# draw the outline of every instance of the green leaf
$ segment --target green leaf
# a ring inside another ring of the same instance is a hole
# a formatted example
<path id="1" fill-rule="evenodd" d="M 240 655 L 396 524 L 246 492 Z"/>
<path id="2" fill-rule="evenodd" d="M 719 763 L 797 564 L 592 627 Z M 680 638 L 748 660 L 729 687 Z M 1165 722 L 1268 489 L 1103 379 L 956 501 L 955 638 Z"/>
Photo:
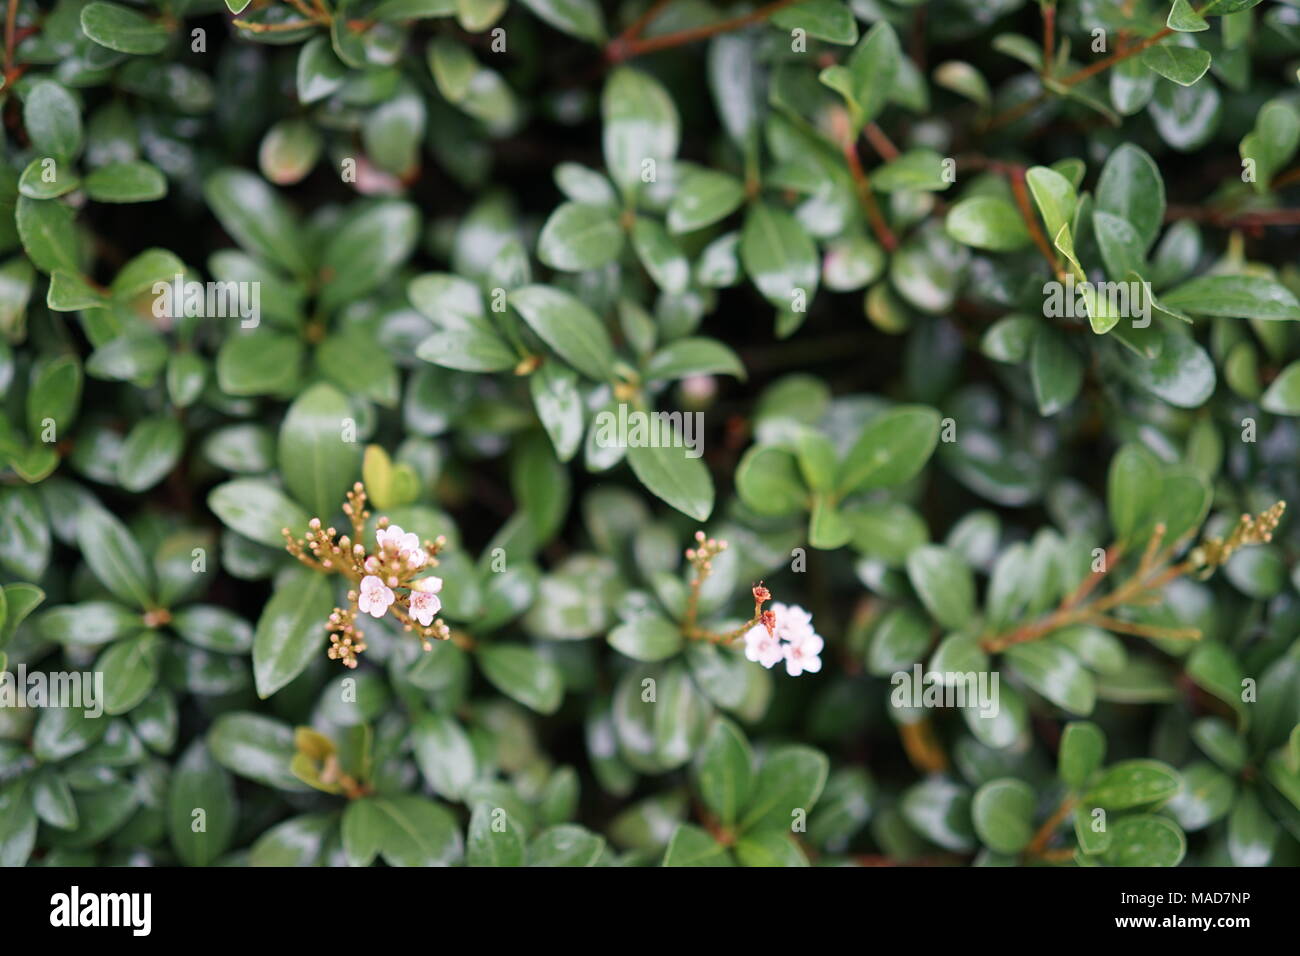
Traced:
<path id="1" fill-rule="evenodd" d="M 573 202 L 566 202 L 557 207 L 544 225 L 538 241 L 538 257 L 545 265 L 564 271 L 579 271 L 599 268 L 617 259 L 622 251 L 623 233 L 616 211 L 607 206 Z"/>
<path id="2" fill-rule="evenodd" d="M 974 579 L 969 567 L 957 552 L 942 546 L 928 545 L 917 549 L 909 555 L 906 563 L 909 580 L 932 617 L 942 626 L 949 629 L 960 630 L 972 625 L 975 613 Z"/>
<path id="3" fill-rule="evenodd" d="M 469 866 L 523 866 L 526 857 L 525 835 L 518 823 L 502 808 L 492 807 L 486 802 L 480 802 L 475 805 L 470 820 L 467 845 L 467 861 Z"/>
<path id="4" fill-rule="evenodd" d="M 418 238 L 420 219 L 418 211 L 409 203 L 392 200 L 365 207 L 341 222 L 322 252 L 319 275 L 324 284 L 320 299 L 322 309 L 335 309 L 385 284 L 410 256 Z"/>
<path id="5" fill-rule="evenodd" d="M 289 408 L 280 429 L 277 453 L 278 464 L 287 487 L 296 499 L 304 503 L 311 514 L 325 521 L 340 510 L 347 492 L 359 475 L 361 450 L 357 442 L 345 440 L 345 429 L 355 414 L 346 396 L 330 385 L 318 384 L 303 392 Z"/>
<path id="6" fill-rule="evenodd" d="M 1095 210 L 1111 214 L 1131 224 L 1142 239 L 1144 249 L 1149 249 L 1162 227 L 1165 209 L 1165 191 L 1162 177 L 1154 161 L 1144 150 L 1130 143 L 1124 143 L 1110 153 L 1100 175 L 1095 196 Z"/>
<path id="7" fill-rule="evenodd" d="M 294 214 L 285 201 L 259 177 L 240 169 L 226 168 L 211 175 L 204 184 L 204 196 L 225 230 L 252 255 L 265 259 L 297 275 L 304 275 L 310 271 L 304 243 Z"/>
<path id="8" fill-rule="evenodd" d="M 793 834 L 765 831 L 742 837 L 735 844 L 734 851 L 740 864 L 747 867 L 806 867 L 811 865 Z"/>
<path id="9" fill-rule="evenodd" d="M 1272 100 L 1261 107 L 1256 117 L 1254 128 L 1241 141 L 1239 151 L 1243 160 L 1253 160 L 1255 164 L 1253 180 L 1255 191 L 1260 194 L 1268 192 L 1273 179 L 1293 157 L 1300 142 L 1300 115 L 1293 105 L 1283 100 Z"/>
<path id="10" fill-rule="evenodd" d="M 1033 241 L 1024 221 L 1016 207 L 1005 199 L 994 196 L 980 196 L 962 200 L 950 209 L 945 221 L 945 229 L 952 238 L 966 245 L 992 251 L 1014 251 L 1025 247 Z"/>
<path id="11" fill-rule="evenodd" d="M 576 37 L 601 44 L 606 38 L 603 15 L 596 0 L 521 0 L 533 13 L 559 30 Z"/>
<path id="12" fill-rule="evenodd" d="M 934 192 L 947 190 L 953 181 L 945 175 L 944 157 L 930 149 L 911 149 L 871 172 L 871 184 L 874 189 L 889 193 L 900 191 L 920 191 Z"/>
<path id="13" fill-rule="evenodd" d="M 817 290 L 819 271 L 816 249 L 803 226 L 785 211 L 766 203 L 758 202 L 750 207 L 745 219 L 740 242 L 740 257 L 746 271 L 762 295 L 776 308 L 791 310 L 810 304 Z"/>
<path id="14" fill-rule="evenodd" d="M 1124 281 L 1130 272 L 1141 274 L 1145 269 L 1144 259 L 1145 246 L 1135 227 L 1125 220 L 1103 210 L 1093 210 L 1093 229 L 1108 275 L 1115 281 Z"/>
<path id="15" fill-rule="evenodd" d="M 248 712 L 232 712 L 219 716 L 207 733 L 207 745 L 214 759 L 231 772 L 279 790 L 298 792 L 307 791 L 308 787 L 293 775 L 289 768 L 295 754 L 294 731 L 289 725 L 264 715 Z"/>
<path id="16" fill-rule="evenodd" d="M 972 801 L 972 820 L 976 833 L 985 846 L 999 853 L 1017 854 L 1027 846 L 1034 834 L 1033 813 L 1035 802 L 1034 790 L 1022 781 L 1010 778 L 990 780 L 977 790 Z"/>
<path id="17" fill-rule="evenodd" d="M 1183 789 L 1171 799 L 1167 807 L 1184 830 L 1191 831 L 1202 829 L 1227 815 L 1237 797 L 1236 785 L 1232 778 L 1223 773 L 1207 762 L 1202 761 L 1183 768 L 1180 772 L 1183 779 Z"/>
<path id="18" fill-rule="evenodd" d="M 584 426 L 584 413 L 577 375 L 571 370 L 552 362 L 547 362 L 530 377 L 530 390 L 537 413 L 550 438 L 559 461 L 570 461 L 581 445 Z"/>
<path id="19" fill-rule="evenodd" d="M 528 848 L 528 865 L 543 867 L 586 867 L 595 866 L 605 848 L 605 842 L 603 838 L 580 826 L 569 824 L 561 824 L 545 829 L 535 837 Z"/>
<path id="20" fill-rule="evenodd" d="M 147 696 L 157 681 L 163 642 L 155 631 L 146 631 L 135 636 L 119 640 L 101 654 L 96 663 L 96 669 L 104 675 L 104 711 L 113 716 L 128 712 Z"/>
<path id="21" fill-rule="evenodd" d="M 636 660 L 653 662 L 666 659 L 680 652 L 684 644 L 684 639 L 678 626 L 671 621 L 657 614 L 647 613 L 631 618 L 609 632 L 608 639 L 610 645 L 625 655 Z"/>
<path id="22" fill-rule="evenodd" d="M 1195 278 L 1162 295 L 1162 302 L 1170 307 L 1201 315 L 1268 320 L 1300 319 L 1300 303 L 1289 289 L 1273 280 L 1257 276 L 1235 275 L 1216 275 Z"/>
<path id="23" fill-rule="evenodd" d="M 38 497 L 32 490 L 22 487 L 0 489 L 0 563 L 16 574 L 40 579 L 43 575 L 49 560 L 51 545 L 51 533 Z"/>
<path id="24" fill-rule="evenodd" d="M 867 656 L 867 670 L 875 676 L 889 676 L 912 665 L 923 657 L 931 642 L 928 620 L 908 608 L 894 608 L 883 617 L 873 633 Z"/>
<path id="25" fill-rule="evenodd" d="M 1068 711 L 1083 716 L 1090 714 L 1095 704 L 1096 686 L 1093 676 L 1082 664 L 1076 656 L 1066 649 L 1048 642 L 1041 641 L 1016 645 L 1007 649 L 1006 658 L 1013 671 L 1031 688 L 1051 702 Z"/>
<path id="26" fill-rule="evenodd" d="M 1198 32 L 1210 29 L 1209 25 L 1202 16 L 1195 11 L 1188 0 L 1175 0 L 1167 19 L 1167 25 L 1170 29 L 1181 32 Z"/>
<path id="27" fill-rule="evenodd" d="M 101 740 L 107 732 L 109 721 L 104 720 L 93 709 L 70 707 L 66 708 L 45 708 L 39 716 L 32 736 L 32 752 L 40 761 L 50 763 L 64 760 L 87 749 Z"/>
<path id="28" fill-rule="evenodd" d="M 1260 399 L 1260 406 L 1265 410 L 1276 414 L 1292 416 L 1300 415 L 1300 362 L 1292 362 L 1281 370 Z"/>
<path id="29" fill-rule="evenodd" d="M 296 535 L 305 532 L 310 515 L 278 488 L 260 479 L 237 479 L 217 486 L 208 496 L 208 506 L 225 525 L 242 535 L 261 544 L 278 549 L 284 546 L 285 542 L 281 531 L 286 528 Z"/>
<path id="30" fill-rule="evenodd" d="M 31 794 L 33 807 L 42 821 L 63 830 L 76 830 L 78 826 L 78 812 L 71 789 L 65 779 L 52 768 L 45 768 L 36 775 L 32 782 Z"/>
<path id="31" fill-rule="evenodd" d="M 1046 167 L 1036 166 L 1026 170 L 1025 180 L 1045 223 L 1047 235 L 1057 237 L 1063 227 L 1072 222 L 1078 200 L 1074 185 L 1057 171 Z"/>
<path id="32" fill-rule="evenodd" d="M 83 380 L 81 365 L 75 356 L 65 355 L 39 365 L 27 395 L 26 418 L 28 432 L 31 437 L 43 436 L 48 423 L 52 422 L 54 426 L 53 440 L 57 440 L 69 433 L 80 404 Z"/>
<path id="33" fill-rule="evenodd" d="M 730 721 L 720 717 L 713 722 L 708 735 L 696 755 L 692 770 L 693 781 L 703 803 L 724 827 L 731 828 L 739 816 L 741 809 L 747 805 L 754 786 L 754 758 L 748 742 L 741 730 Z"/>
<path id="34" fill-rule="evenodd" d="M 769 20 L 772 26 L 787 32 L 797 29 L 803 30 L 809 36 L 835 44 L 852 45 L 858 40 L 857 22 L 849 8 L 838 0 L 803 0 L 803 1 L 776 11 Z"/>
<path id="35" fill-rule="evenodd" d="M 463 801 L 477 776 L 476 758 L 469 736 L 453 717 L 435 714 L 426 714 L 414 723 L 411 730 L 412 747 L 416 762 L 423 776 L 437 795 L 452 801 Z"/>
<path id="36" fill-rule="evenodd" d="M 478 661 L 484 675 L 498 690 L 540 714 L 553 714 L 560 706 L 564 693 L 563 677 L 557 667 L 530 648 L 519 644 L 493 644 L 482 648 L 478 654 Z"/>
<path id="37" fill-rule="evenodd" d="M 715 339 L 700 337 L 686 337 L 669 343 L 655 353 L 646 363 L 644 371 L 647 378 L 675 379 L 699 375 L 728 374 L 742 380 L 746 377 L 744 366 L 733 350 Z"/>
<path id="38" fill-rule="evenodd" d="M 81 151 L 83 134 L 80 107 L 76 99 L 60 83 L 43 79 L 33 84 L 28 90 L 23 101 L 23 123 L 39 160 L 46 157 L 53 158 L 61 165 L 72 162 Z"/>
<path id="39" fill-rule="evenodd" d="M 295 391 L 299 382 L 303 343 L 296 337 L 267 329 L 255 331 L 240 330 L 232 333 L 219 350 L 216 362 L 216 376 L 221 390 L 227 394 L 236 396 L 273 395 L 289 395 Z"/>
<path id="40" fill-rule="evenodd" d="M 515 368 L 519 359 L 505 339 L 483 320 L 476 320 L 461 328 L 436 332 L 421 342 L 416 351 L 416 357 L 443 367 L 473 372 L 495 372 Z"/>
<path id="41" fill-rule="evenodd" d="M 67 205 L 54 200 L 36 200 L 20 195 L 16 207 L 16 224 L 23 247 L 34 266 L 46 273 L 62 270 L 75 274 L 80 273 L 79 260 L 80 243 L 74 223 L 74 215 Z"/>
<path id="42" fill-rule="evenodd" d="M 691 449 L 664 445 L 634 445 L 627 450 L 628 461 L 638 480 L 652 493 L 679 511 L 698 521 L 706 521 L 712 512 L 714 503 L 714 489 L 711 474 L 701 458 L 690 457 Z"/>
<path id="43" fill-rule="evenodd" d="M 1146 66 L 1163 77 L 1183 86 L 1191 86 L 1207 72 L 1211 63 L 1211 54 L 1198 48 L 1188 47 L 1173 43 L 1166 43 L 1147 48 L 1141 53 L 1141 60 Z"/>
<path id="44" fill-rule="evenodd" d="M 762 515 L 789 515 L 804 510 L 809 504 L 809 492 L 804 484 L 795 456 L 783 449 L 769 445 L 755 445 L 746 452 L 737 468 L 735 480 L 739 496 L 747 506 Z"/>
<path id="45" fill-rule="evenodd" d="M 540 338 L 567 362 L 589 378 L 602 382 L 613 378 L 613 346 L 606 328 L 599 318 L 579 300 L 565 292 L 544 285 L 529 285 L 515 290 L 507 296 L 510 304 Z"/>
<path id="46" fill-rule="evenodd" d="M 118 480 L 125 490 L 138 492 L 153 487 L 171 471 L 179 460 L 184 440 L 184 432 L 177 420 L 167 417 L 154 417 L 140 420 L 132 429 L 123 444 L 117 464 Z"/>
<path id="47" fill-rule="evenodd" d="M 0 592 L 0 603 L 5 606 L 6 612 L 0 622 L 0 647 L 4 646 L 14 634 L 17 628 L 45 598 L 45 592 L 35 585 L 23 582 L 17 582 L 4 585 Z"/>
<path id="48" fill-rule="evenodd" d="M 1187 675 L 1200 687 L 1227 703 L 1237 712 L 1244 727 L 1250 711 L 1243 700 L 1245 675 L 1234 653 L 1221 642 L 1213 640 L 1200 641 L 1188 658 L 1186 664 Z"/>
<path id="49" fill-rule="evenodd" d="M 1157 503 L 1162 484 L 1161 468 L 1157 459 L 1144 447 L 1134 444 L 1125 444 L 1112 458 L 1108 474 L 1107 497 L 1111 524 L 1117 539 L 1126 540 L 1139 528 Z"/>
<path id="50" fill-rule="evenodd" d="M 1101 765 L 1106 751 L 1106 738 L 1104 733 L 1096 724 L 1086 721 L 1074 721 L 1067 724 L 1062 734 L 1058 754 L 1058 772 L 1063 782 L 1072 789 L 1082 788 Z"/>
<path id="51" fill-rule="evenodd" d="M 693 825 L 682 823 L 675 830 L 665 853 L 662 866 L 670 867 L 735 866 L 734 862 L 728 853 L 727 848 L 715 841 L 705 830 Z"/>
<path id="52" fill-rule="evenodd" d="M 901 812 L 907 823 L 928 840 L 954 852 L 965 852 L 975 848 L 974 832 L 971 820 L 971 797 L 968 790 L 940 776 L 934 776 L 924 782 L 913 786 L 902 794 Z"/>
<path id="53" fill-rule="evenodd" d="M 638 259 L 658 287 L 668 294 L 676 295 L 685 291 L 690 277 L 690 267 L 687 258 L 675 241 L 658 221 L 645 217 L 637 217 L 632 228 L 632 243 Z"/>
<path id="54" fill-rule="evenodd" d="M 902 53 L 897 35 L 890 24 L 882 19 L 862 38 L 847 61 L 852 99 L 857 108 L 855 118 L 858 129 L 875 119 L 884 109 L 901 69 Z"/>
<path id="55" fill-rule="evenodd" d="M 90 198 L 98 202 L 111 203 L 137 203 L 161 199 L 167 195 L 167 181 L 161 170 L 149 163 L 140 161 L 131 161 L 108 164 L 89 173 L 84 180 L 84 187 Z"/>
<path id="56" fill-rule="evenodd" d="M 332 49 L 329 40 L 323 36 L 316 36 L 305 43 L 300 49 L 296 65 L 296 83 L 298 98 L 303 104 L 313 103 L 332 95 L 346 80 L 347 68 L 339 60 Z"/>
<path id="57" fill-rule="evenodd" d="M 327 645 L 325 630 L 326 621 L 334 603 L 330 578 L 307 569 L 296 569 L 286 575 L 267 603 L 258 621 L 253 640 L 253 668 L 258 697 L 265 699 L 290 682 L 303 671 L 314 656 L 324 655 Z"/>
<path id="58" fill-rule="evenodd" d="M 249 865 L 257 867 L 296 867 L 317 865 L 319 861 L 327 840 L 338 833 L 337 814 L 319 813 L 293 817 L 272 827 L 262 834 L 249 850 Z"/>
<path id="59" fill-rule="evenodd" d="M 621 65 L 611 72 L 601 97 L 601 110 L 603 123 L 602 140 L 606 165 L 612 178 L 626 200 L 630 201 L 642 187 L 644 174 L 662 175 L 677 153 L 680 134 L 680 120 L 672 98 L 658 81 L 646 73 Z"/>
<path id="60" fill-rule="evenodd" d="M 743 184 L 732 175 L 709 169 L 699 169 L 688 174 L 675 194 L 667 212 L 667 228 L 673 234 L 689 233 L 717 223 L 735 211 L 744 201 L 745 193 Z"/>
<path id="61" fill-rule="evenodd" d="M 1177 772 L 1163 762 L 1147 759 L 1133 759 L 1119 762 L 1109 767 L 1085 794 L 1083 801 L 1088 807 L 1102 807 L 1108 810 L 1120 810 L 1143 806 L 1155 806 L 1165 802 L 1178 792 L 1182 784 Z"/>
<path id="62" fill-rule="evenodd" d="M 753 785 L 751 799 L 742 811 L 738 826 L 741 833 L 749 834 L 765 830 L 789 830 L 793 823 L 811 812 L 826 782 L 829 764 L 825 754 L 804 745 L 793 744 L 774 748 L 764 759 Z"/>
<path id="63" fill-rule="evenodd" d="M 441 806 L 420 796 L 403 794 L 383 797 L 367 797 L 351 801 L 344 812 L 342 824 L 342 844 L 349 866 L 367 866 L 380 854 L 388 865 L 396 867 L 448 866 L 460 861 L 464 851 L 463 840 L 454 818 Z"/>
<path id="64" fill-rule="evenodd" d="M 1043 416 L 1054 415 L 1068 407 L 1078 395 L 1083 379 L 1083 363 L 1076 351 L 1070 346 L 1065 336 L 1050 326 L 1044 325 L 1038 329 L 1032 343 L 1030 355 L 1030 376 L 1038 409 Z"/>
<path id="65" fill-rule="evenodd" d="M 35 844 L 39 821 L 35 813 L 33 801 L 29 795 L 29 780 L 23 776 L 0 785 L 0 867 L 21 867 L 26 864 Z"/>
<path id="66" fill-rule="evenodd" d="M 161 22 L 152 20 L 133 10 L 115 3 L 94 2 L 82 8 L 80 17 L 81 27 L 86 36 L 98 44 L 111 50 L 127 54 L 148 55 L 160 53 L 167 45 L 171 31 Z"/>
<path id="67" fill-rule="evenodd" d="M 840 465 L 834 486 L 841 494 L 904 484 L 916 476 L 932 455 L 938 441 L 941 422 L 939 414 L 932 408 L 916 405 L 901 405 L 881 413 L 868 422 Z"/>
<path id="68" fill-rule="evenodd" d="M 1112 826 L 1109 844 L 1101 858 L 1108 866 L 1175 866 L 1182 861 L 1186 851 L 1186 837 L 1176 823 L 1164 816 L 1141 814 L 1122 818 Z"/>
<path id="69" fill-rule="evenodd" d="M 232 782 L 223 768 L 214 761 L 202 740 L 195 740 L 173 771 L 169 788 L 167 816 L 171 845 L 182 862 L 188 866 L 205 866 L 215 862 L 231 843 L 237 823 L 238 808 Z"/>
<path id="70" fill-rule="evenodd" d="M 153 604 L 152 592 L 155 584 L 152 569 L 129 531 L 109 512 L 98 506 L 86 506 L 79 513 L 77 524 L 78 545 L 85 560 L 101 583 L 117 597 L 140 608 L 150 608 Z"/>

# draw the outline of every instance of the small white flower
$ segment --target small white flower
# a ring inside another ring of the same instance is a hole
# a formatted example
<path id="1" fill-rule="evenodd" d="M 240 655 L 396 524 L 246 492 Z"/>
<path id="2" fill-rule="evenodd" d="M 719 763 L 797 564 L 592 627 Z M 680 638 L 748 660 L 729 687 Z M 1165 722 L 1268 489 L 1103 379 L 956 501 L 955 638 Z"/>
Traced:
<path id="1" fill-rule="evenodd" d="M 750 661 L 758 662 L 766 668 L 770 668 L 782 658 L 783 653 L 781 644 L 775 635 L 769 634 L 766 628 L 761 624 L 757 624 L 745 634 L 746 656 Z"/>
<path id="2" fill-rule="evenodd" d="M 411 616 L 422 625 L 426 627 L 430 626 L 435 616 L 441 609 L 441 601 L 435 594 L 423 591 L 411 590 L 409 603 Z"/>
<path id="3" fill-rule="evenodd" d="M 412 532 L 406 532 L 399 526 L 393 525 L 385 529 L 380 529 L 375 536 L 380 547 L 390 546 L 399 552 L 403 551 L 412 552 L 421 550 L 418 535 Z"/>
<path id="4" fill-rule="evenodd" d="M 417 580 L 411 583 L 410 587 L 414 591 L 424 592 L 430 594 L 436 594 L 440 592 L 443 586 L 443 580 L 436 576 L 429 576 Z"/>
<path id="5" fill-rule="evenodd" d="M 798 605 L 790 605 L 774 602 L 771 607 L 776 617 L 776 635 L 783 640 L 794 643 L 814 634 L 811 616 L 808 612 Z"/>
<path id="6" fill-rule="evenodd" d="M 367 575 L 361 580 L 358 601 L 358 607 L 363 613 L 367 613 L 376 618 L 384 616 L 388 607 L 395 601 L 395 594 L 380 578 L 374 575 Z"/>
<path id="7" fill-rule="evenodd" d="M 819 655 L 824 646 L 823 639 L 811 631 L 796 641 L 784 645 L 784 654 L 788 676 L 796 677 L 805 672 L 816 673 L 821 670 L 822 664 Z"/>

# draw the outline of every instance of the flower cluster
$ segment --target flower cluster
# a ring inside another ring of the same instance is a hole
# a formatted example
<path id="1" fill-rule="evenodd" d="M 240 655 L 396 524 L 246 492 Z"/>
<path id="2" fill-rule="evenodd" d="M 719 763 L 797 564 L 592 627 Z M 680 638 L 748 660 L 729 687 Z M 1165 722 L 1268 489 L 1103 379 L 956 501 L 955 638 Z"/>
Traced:
<path id="1" fill-rule="evenodd" d="M 286 549 L 306 565 L 326 573 L 339 572 L 357 585 L 347 592 L 348 607 L 333 609 L 326 624 L 332 641 L 327 655 L 355 669 L 358 655 L 366 649 L 364 631 L 356 624 L 359 614 L 379 619 L 390 613 L 402 623 L 404 631 L 416 633 L 427 651 L 433 640 L 446 640 L 451 636 L 447 624 L 436 617 L 441 609 L 442 578 L 424 573 L 438 564 L 437 556 L 445 545 L 445 538 L 422 542 L 416 534 L 390 524 L 387 517 L 378 518 L 375 550 L 371 553 L 362 542 L 369 517 L 364 487 L 359 481 L 349 493 L 343 508 L 353 527 L 353 534 L 339 536 L 334 527 L 323 528 L 319 518 L 313 518 L 303 539 L 297 539 L 285 528 Z"/>
<path id="2" fill-rule="evenodd" d="M 789 676 L 820 672 L 822 664 L 820 656 L 825 641 L 814 631 L 811 615 L 800 606 L 776 602 L 745 635 L 746 657 L 769 669 L 783 659 Z"/>
<path id="3" fill-rule="evenodd" d="M 1201 577 L 1207 577 L 1228 561 L 1235 552 L 1245 546 L 1269 543 L 1272 539 L 1272 533 L 1281 521 L 1286 507 L 1285 501 L 1278 501 L 1271 507 L 1257 516 L 1243 513 L 1226 540 L 1216 536 L 1203 539 L 1190 555 L 1193 564 L 1201 568 Z"/>

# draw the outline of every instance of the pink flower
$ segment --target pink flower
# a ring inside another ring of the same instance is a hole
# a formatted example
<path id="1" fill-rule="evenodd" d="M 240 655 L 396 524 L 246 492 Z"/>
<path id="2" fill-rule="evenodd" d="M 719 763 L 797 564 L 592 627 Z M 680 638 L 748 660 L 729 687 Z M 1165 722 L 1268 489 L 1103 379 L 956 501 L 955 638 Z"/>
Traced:
<path id="1" fill-rule="evenodd" d="M 409 605 L 411 616 L 422 625 L 426 627 L 430 626 L 435 616 L 441 609 L 440 599 L 433 593 L 413 589 L 410 594 Z"/>
<path id="2" fill-rule="evenodd" d="M 793 678 L 805 672 L 816 673 L 820 671 L 822 664 L 819 655 L 824 646 L 823 639 L 810 630 L 797 640 L 783 645 L 787 673 Z"/>
<path id="3" fill-rule="evenodd" d="M 792 642 L 797 642 L 813 634 L 811 615 L 799 605 L 786 605 L 775 601 L 771 607 L 776 616 L 776 632 L 778 637 L 785 641 Z"/>
<path id="4" fill-rule="evenodd" d="M 376 618 L 383 617 L 388 608 L 395 600 L 394 592 L 384 584 L 380 578 L 374 575 L 367 575 L 361 580 L 358 601 L 358 607 L 363 613 L 367 613 Z"/>
<path id="5" fill-rule="evenodd" d="M 770 668 L 783 657 L 782 645 L 775 635 L 769 634 L 767 630 L 761 623 L 751 628 L 745 635 L 746 653 L 747 659 L 760 663 L 766 668 Z"/>
<path id="6" fill-rule="evenodd" d="M 381 548 L 389 547 L 397 551 L 400 560 L 404 561 L 412 568 L 420 568 L 425 564 L 426 555 L 420 543 L 418 535 L 412 532 L 406 532 L 399 526 L 393 525 L 387 528 L 379 530 L 376 535 L 377 541 Z"/>

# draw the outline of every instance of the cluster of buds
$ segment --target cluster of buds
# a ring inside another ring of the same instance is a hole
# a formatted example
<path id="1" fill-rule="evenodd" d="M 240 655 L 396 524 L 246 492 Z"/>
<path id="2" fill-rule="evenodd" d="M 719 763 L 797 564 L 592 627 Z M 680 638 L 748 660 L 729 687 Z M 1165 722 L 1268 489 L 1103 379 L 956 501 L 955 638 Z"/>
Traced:
<path id="1" fill-rule="evenodd" d="M 1203 539 L 1191 553 L 1190 560 L 1195 567 L 1200 568 L 1202 577 L 1209 577 L 1218 568 L 1225 564 L 1237 550 L 1245 546 L 1267 543 L 1272 540 L 1272 533 L 1280 522 L 1286 507 L 1285 501 L 1279 501 L 1257 516 L 1243 513 L 1227 539 L 1212 537 Z"/>
<path id="2" fill-rule="evenodd" d="M 727 541 L 706 537 L 704 531 L 700 530 L 695 533 L 696 546 L 685 551 L 685 556 L 700 578 L 706 577 L 712 572 L 712 559 L 728 547 Z"/>
<path id="3" fill-rule="evenodd" d="M 421 542 L 418 536 L 390 523 L 386 516 L 378 519 L 373 552 L 363 543 L 366 524 L 372 513 L 366 508 L 367 495 L 360 481 L 348 493 L 343 509 L 352 526 L 352 534 L 339 535 L 334 527 L 323 527 L 319 518 L 312 518 L 304 538 L 296 539 L 288 529 L 283 529 L 287 551 L 308 566 L 325 573 L 339 573 L 355 584 L 347 593 L 348 607 L 333 609 L 327 622 L 331 643 L 327 656 L 355 669 L 358 655 L 366 649 L 365 633 L 358 625 L 358 618 L 365 613 L 378 620 L 390 612 L 400 621 L 405 631 L 418 635 L 426 651 L 432 648 L 432 641 L 450 639 L 450 628 L 436 616 L 442 608 L 438 593 L 442 587 L 442 579 L 424 572 L 438 565 L 437 556 L 445 546 L 445 538 Z"/>

